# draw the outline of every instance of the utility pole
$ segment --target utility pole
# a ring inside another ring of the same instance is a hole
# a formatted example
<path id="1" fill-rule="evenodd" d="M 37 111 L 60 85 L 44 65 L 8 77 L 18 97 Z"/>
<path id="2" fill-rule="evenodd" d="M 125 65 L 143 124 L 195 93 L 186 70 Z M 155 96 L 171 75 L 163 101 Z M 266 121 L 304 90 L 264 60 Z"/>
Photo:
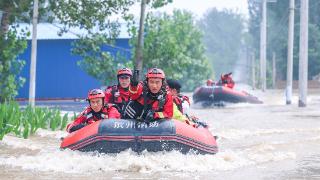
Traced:
<path id="1" fill-rule="evenodd" d="M 139 28 L 138 39 L 138 43 L 136 49 L 136 58 L 135 56 L 136 62 L 135 60 L 135 65 L 134 69 L 137 70 L 142 70 L 143 62 L 143 55 L 142 50 L 143 52 L 144 36 L 144 21 L 145 17 L 146 1 L 148 0 L 141 0 L 141 8 L 140 19 Z"/>
<path id="2" fill-rule="evenodd" d="M 275 52 L 273 52 L 272 59 L 272 85 L 273 89 L 275 89 L 276 83 L 276 56 Z"/>
<path id="3" fill-rule="evenodd" d="M 307 103 L 307 94 L 308 74 L 308 8 L 309 0 L 301 0 L 300 17 L 300 39 L 299 60 L 299 101 L 298 106 L 301 107 L 306 107 Z"/>
<path id="4" fill-rule="evenodd" d="M 261 67 L 260 71 L 261 87 L 262 91 L 265 91 L 266 89 L 266 67 L 266 57 L 267 41 L 267 3 L 270 2 L 277 2 L 277 0 L 262 0 L 262 20 L 260 26 L 260 67 Z"/>
<path id="5" fill-rule="evenodd" d="M 288 41 L 287 60 L 287 72 L 286 91 L 286 103 L 287 105 L 291 104 L 292 98 L 292 88 L 293 70 L 293 52 L 294 34 L 294 16 L 295 0 L 290 0 L 289 14 L 288 37 Z"/>
<path id="6" fill-rule="evenodd" d="M 30 71 L 30 75 L 29 94 L 29 103 L 33 108 L 35 104 L 35 96 L 36 78 L 36 64 L 37 46 L 37 30 L 38 12 L 38 0 L 34 0 L 33 14 L 33 18 L 32 22 L 33 26 L 32 35 L 32 43 L 31 58 Z"/>
<path id="7" fill-rule="evenodd" d="M 261 67 L 260 71 L 261 87 L 262 91 L 265 91 L 266 89 L 266 30 L 267 32 L 266 26 L 267 4 L 267 0 L 262 0 L 262 19 L 260 29 L 260 67 Z"/>
<path id="8" fill-rule="evenodd" d="M 251 69 L 252 83 L 252 88 L 255 89 L 255 83 L 256 85 L 255 78 L 255 54 L 253 51 L 251 58 Z"/>
<path id="9" fill-rule="evenodd" d="M 2 12 L 0 9 L 0 23 L 2 20 L 3 10 Z"/>

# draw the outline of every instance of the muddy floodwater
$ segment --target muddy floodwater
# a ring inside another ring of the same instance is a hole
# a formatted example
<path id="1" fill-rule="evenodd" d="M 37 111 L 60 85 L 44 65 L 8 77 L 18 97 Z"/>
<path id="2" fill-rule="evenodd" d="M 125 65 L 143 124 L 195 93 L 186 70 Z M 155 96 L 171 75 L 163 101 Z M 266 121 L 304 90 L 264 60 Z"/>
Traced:
<path id="1" fill-rule="evenodd" d="M 145 152 L 139 155 L 128 150 L 119 154 L 106 155 L 94 153 L 88 153 L 66 150 L 62 151 L 59 149 L 60 143 L 60 138 L 68 134 L 63 131 L 38 130 L 36 134 L 28 139 L 18 138 L 12 135 L 6 135 L 0 143 L 0 179 L 137 179 L 245 179 L 320 179 L 320 89 L 309 90 L 307 107 L 301 109 L 297 105 L 298 99 L 297 92 L 294 92 L 293 105 L 285 105 L 284 90 L 269 90 L 265 93 L 258 91 L 252 92 L 265 102 L 260 105 L 245 104 L 228 104 L 222 108 L 203 108 L 193 105 L 190 110 L 192 114 L 207 122 L 210 126 L 210 131 L 219 137 L 218 141 L 219 151 L 216 155 L 202 155 L 190 154 L 184 155 L 178 152 L 159 152 L 155 153 Z M 61 107 L 63 111 L 79 111 L 85 106 L 85 102 L 69 103 L 60 102 L 61 105 L 53 103 L 41 103 L 44 105 Z"/>

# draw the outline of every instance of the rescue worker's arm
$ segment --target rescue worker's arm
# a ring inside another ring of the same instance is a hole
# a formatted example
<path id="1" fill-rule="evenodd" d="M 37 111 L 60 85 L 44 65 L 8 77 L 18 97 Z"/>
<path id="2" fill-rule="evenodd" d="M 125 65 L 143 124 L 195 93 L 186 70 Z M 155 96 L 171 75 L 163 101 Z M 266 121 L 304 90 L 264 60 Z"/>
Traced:
<path id="1" fill-rule="evenodd" d="M 129 92 L 130 92 L 130 96 L 131 100 L 135 100 L 139 98 L 142 93 L 143 89 L 143 85 L 141 81 L 139 84 L 139 70 L 137 70 L 135 69 L 132 77 L 130 81 Z"/>
<path id="2" fill-rule="evenodd" d="M 135 69 L 133 75 L 130 80 L 130 85 L 133 86 L 137 86 L 139 82 L 139 74 L 140 70 Z"/>
<path id="3" fill-rule="evenodd" d="M 141 95 L 143 91 L 143 85 L 144 84 L 140 83 L 136 86 L 134 86 L 130 84 L 129 88 L 130 96 L 131 100 L 135 100 L 138 99 Z"/>
<path id="4" fill-rule="evenodd" d="M 187 117 L 182 114 L 179 110 L 176 104 L 173 104 L 173 117 L 172 118 L 180 121 L 185 122 L 186 119 L 187 121 Z"/>
<path id="5" fill-rule="evenodd" d="M 118 108 L 116 108 L 112 106 L 111 105 L 108 109 L 108 118 L 120 119 L 121 116 L 117 109 Z"/>
<path id="6" fill-rule="evenodd" d="M 155 112 L 154 115 L 154 119 L 159 119 L 166 118 L 171 119 L 173 115 L 173 99 L 171 94 L 167 94 L 166 97 L 166 101 L 163 108 L 163 111 L 159 112 Z"/>
<path id="7" fill-rule="evenodd" d="M 184 114 L 188 114 L 190 107 L 191 104 L 188 96 L 184 96 L 183 94 L 182 100 L 183 98 L 182 103 L 182 113 Z"/>
<path id="8" fill-rule="evenodd" d="M 189 125 L 194 126 L 192 127 L 197 127 L 197 125 L 193 122 L 190 120 L 189 120 L 187 116 L 181 113 L 181 110 L 180 112 L 176 104 L 173 104 L 173 116 L 172 118 L 179 121 L 184 122 Z"/>
<path id="9" fill-rule="evenodd" d="M 184 100 L 190 105 L 191 105 L 190 100 L 188 96 L 183 95 L 183 100 Z"/>
<path id="10" fill-rule="evenodd" d="M 85 115 L 85 114 L 87 110 L 87 109 L 81 113 L 72 123 L 68 124 L 66 130 L 68 130 L 66 131 L 70 133 L 74 131 L 75 131 L 73 127 L 75 127 L 81 124 L 84 124 L 86 122 L 87 118 Z"/>
<path id="11" fill-rule="evenodd" d="M 108 88 L 105 92 L 105 103 L 113 103 L 111 102 L 112 92 L 112 88 Z"/>

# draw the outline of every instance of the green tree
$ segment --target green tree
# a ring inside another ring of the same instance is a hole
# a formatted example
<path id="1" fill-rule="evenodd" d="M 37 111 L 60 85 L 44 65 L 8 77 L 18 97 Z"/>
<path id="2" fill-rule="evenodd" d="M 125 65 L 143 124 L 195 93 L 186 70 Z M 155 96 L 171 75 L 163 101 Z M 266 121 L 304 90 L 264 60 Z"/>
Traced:
<path id="1" fill-rule="evenodd" d="M 17 60 L 18 55 L 24 51 L 27 46 L 26 38 L 30 33 L 24 30 L 18 32 L 17 29 L 18 25 L 15 23 L 22 22 L 30 22 L 32 13 L 32 8 L 33 0 L 18 0 L 14 1 L 8 0 L 2 0 L 0 3 L 1 16 L 0 33 L 0 98 L 0 102 L 2 103 L 6 101 L 14 99 L 17 94 L 18 88 L 22 86 L 25 80 L 21 77 L 19 75 L 25 63 L 23 60 Z M 44 7 L 40 6 L 40 13 L 43 12 Z M 41 0 L 40 4 L 44 2 Z"/>
<path id="2" fill-rule="evenodd" d="M 268 8 L 267 19 L 268 19 L 267 24 L 268 29 L 267 30 L 268 37 L 267 42 L 267 59 L 272 60 L 272 52 L 275 52 L 277 56 L 277 60 L 276 64 L 277 68 L 277 75 L 278 79 L 284 80 L 286 79 L 287 61 L 288 20 L 289 14 L 289 0 L 283 0 L 276 3 L 267 3 Z M 319 15 L 320 3 L 316 0 L 310 0 L 309 3 L 309 64 L 308 79 L 320 73 L 320 48 L 319 44 L 320 22 L 320 13 Z M 252 38 L 254 40 L 250 45 L 257 53 L 256 57 L 259 57 L 259 51 L 261 11 L 261 3 L 254 0 L 248 0 L 249 8 L 249 31 Z M 300 5 L 300 1 L 296 1 L 295 10 L 295 27 L 294 31 L 295 35 L 294 40 L 293 79 L 298 80 L 299 53 L 299 49 L 300 11 L 299 12 Z M 272 64 L 270 60 L 268 64 Z M 271 70 L 269 67 L 269 75 Z"/>
<path id="3" fill-rule="evenodd" d="M 238 13 L 232 10 L 226 10 L 228 9 L 220 10 L 215 9 L 217 8 L 212 8 L 206 12 L 203 18 L 199 20 L 198 25 L 203 32 L 204 33 L 203 40 L 206 50 L 206 54 L 208 57 L 216 74 L 216 77 L 220 77 L 220 74 L 223 73 L 233 71 L 234 67 L 238 62 L 244 34 L 244 24 L 245 22 L 242 16 Z"/>
<path id="4" fill-rule="evenodd" d="M 68 31 L 71 27 L 77 27 L 84 30 L 85 35 L 78 35 L 78 40 L 73 43 L 72 53 L 81 57 L 77 63 L 83 70 L 93 77 L 101 81 L 102 84 L 106 84 L 115 80 L 115 72 L 120 67 L 126 65 L 120 52 L 117 56 L 113 56 L 106 50 L 106 46 L 114 46 L 114 43 L 120 32 L 120 27 L 121 25 L 118 19 L 112 20 L 111 17 L 120 14 L 121 18 L 127 21 L 132 21 L 134 17 L 130 14 L 128 14 L 129 7 L 133 5 L 136 0 L 102 0 L 98 1 L 80 0 L 82 1 L 72 0 L 67 1 L 63 0 L 51 0 L 51 9 L 55 17 L 55 20 L 62 24 L 61 34 Z"/>
<path id="5" fill-rule="evenodd" d="M 14 99 L 14 98 L 18 93 L 17 91 L 19 87 L 21 87 L 25 81 L 25 79 L 19 76 L 18 76 L 22 69 L 25 63 L 25 61 L 17 59 L 17 56 L 24 51 L 27 46 L 26 40 L 22 37 L 17 36 L 17 32 L 13 30 L 9 30 L 4 36 L 4 34 L 0 35 L 0 52 L 1 50 L 0 57 L 1 60 L 0 65 L 0 101 L 1 103 L 9 101 Z"/>
<path id="6" fill-rule="evenodd" d="M 128 50 L 124 52 L 121 49 L 114 57 L 110 52 L 106 50 L 106 46 L 112 44 L 112 40 L 102 34 L 97 33 L 89 37 L 82 37 L 73 44 L 72 53 L 81 56 L 83 59 L 77 63 L 83 70 L 93 77 L 99 80 L 103 84 L 111 83 L 116 81 L 116 73 L 119 68 L 124 67 L 132 67 L 132 63 L 125 58 L 125 54 L 129 54 Z"/>
<path id="7" fill-rule="evenodd" d="M 81 56 L 82 59 L 77 62 L 79 66 L 90 75 L 100 80 L 103 84 L 107 84 L 116 80 L 115 74 L 117 69 L 124 66 L 132 67 L 132 62 L 127 62 L 122 54 L 123 50 L 118 51 L 119 52 L 116 56 L 112 56 L 106 49 L 106 46 L 114 46 L 114 43 L 120 32 L 121 23 L 126 23 L 130 30 L 129 31 L 137 29 L 135 19 L 133 15 L 129 13 L 129 8 L 135 4 L 139 0 L 101 0 L 97 1 L 83 0 L 71 0 L 67 1 L 63 0 L 50 0 L 51 4 L 51 8 L 56 19 L 59 22 L 64 25 L 60 32 L 62 33 L 67 32 L 70 27 L 79 27 L 87 32 L 86 35 L 78 36 L 80 38 L 73 45 L 72 53 Z M 173 0 L 151 0 L 147 3 L 153 8 L 157 8 L 163 6 L 172 1 Z M 111 18 L 116 16 L 119 18 Z M 126 52 L 129 50 L 124 50 Z"/>
<path id="8" fill-rule="evenodd" d="M 207 58 L 204 55 L 204 47 L 201 41 L 202 37 L 202 33 L 200 31 L 195 25 L 195 21 L 191 13 L 184 11 L 175 10 L 171 16 L 165 13 L 155 15 L 153 14 L 148 14 L 146 21 L 146 25 L 143 55 L 145 60 L 144 63 L 145 70 L 152 67 L 158 67 L 164 70 L 168 78 L 174 78 L 184 82 L 184 90 L 192 90 L 197 86 L 201 84 L 201 80 L 208 78 L 212 71 L 208 64 Z M 136 42 L 136 38 L 133 38 L 133 42 Z"/>

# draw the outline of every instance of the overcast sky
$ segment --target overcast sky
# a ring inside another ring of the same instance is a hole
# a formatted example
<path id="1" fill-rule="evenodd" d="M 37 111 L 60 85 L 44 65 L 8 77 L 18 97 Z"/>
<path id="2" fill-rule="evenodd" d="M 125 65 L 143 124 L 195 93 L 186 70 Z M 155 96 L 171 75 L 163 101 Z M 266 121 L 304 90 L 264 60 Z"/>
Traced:
<path id="1" fill-rule="evenodd" d="M 230 9 L 236 9 L 241 13 L 247 15 L 248 13 L 248 9 L 247 0 L 173 0 L 173 2 L 166 6 L 156 10 L 165 11 L 169 13 L 174 9 L 185 9 L 192 12 L 196 15 L 197 18 L 201 18 L 202 15 L 210 8 L 216 7 L 217 9 L 221 9 L 225 8 Z M 141 11 L 139 5 L 133 9 L 134 13 L 136 14 Z"/>

